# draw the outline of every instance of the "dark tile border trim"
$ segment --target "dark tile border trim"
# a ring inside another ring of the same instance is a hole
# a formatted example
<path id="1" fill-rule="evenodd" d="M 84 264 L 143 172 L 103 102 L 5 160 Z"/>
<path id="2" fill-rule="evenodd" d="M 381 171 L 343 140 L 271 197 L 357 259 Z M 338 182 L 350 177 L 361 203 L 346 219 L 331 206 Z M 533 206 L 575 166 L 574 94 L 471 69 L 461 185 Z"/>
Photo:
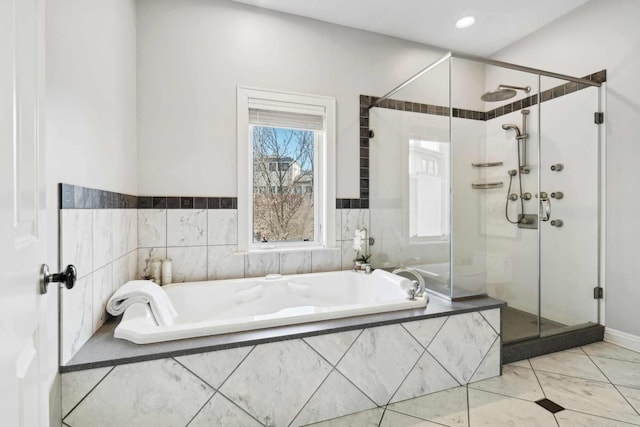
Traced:
<path id="1" fill-rule="evenodd" d="M 443 116 L 452 116 L 458 118 L 483 121 L 490 120 L 512 112 L 538 104 L 538 94 L 530 96 L 485 112 L 455 108 L 450 111 L 449 107 L 391 99 L 384 100 L 375 107 Z M 369 110 L 380 97 L 360 95 L 359 110 L 360 138 L 359 148 L 360 152 L 360 199 L 336 199 L 336 209 L 369 208 L 370 177 L 369 168 L 369 141 L 371 137 L 369 123 Z M 573 82 L 569 82 L 547 90 L 540 93 L 541 103 L 584 89 L 590 86 Z M 582 78 L 595 82 L 606 83 L 607 74 L 605 69 L 589 75 Z"/>
<path id="2" fill-rule="evenodd" d="M 488 120 L 538 104 L 538 93 L 533 95 L 519 100 L 512 103 L 501 106 L 486 112 L 486 120 Z M 545 102 L 590 87 L 584 84 L 573 82 L 568 82 L 563 84 L 541 92 L 540 93 L 541 102 Z M 582 78 L 595 82 L 602 83 L 606 82 L 606 69 L 605 69 Z"/>
<path id="3" fill-rule="evenodd" d="M 552 353 L 596 342 L 602 341 L 604 337 L 604 326 L 600 325 L 590 325 L 583 328 L 555 335 L 523 341 L 507 344 L 503 344 L 502 355 L 502 363 L 504 364 Z"/>
<path id="4" fill-rule="evenodd" d="M 237 197 L 201 197 L 179 196 L 174 197 L 160 196 L 136 196 L 95 189 L 63 183 L 59 187 L 59 209 L 66 209 L 180 209 L 237 209 Z"/>
<path id="5" fill-rule="evenodd" d="M 59 205 L 60 209 L 127 209 L 132 208 L 134 209 L 138 207 L 138 199 L 136 196 L 84 187 L 61 183 L 59 186 Z"/>

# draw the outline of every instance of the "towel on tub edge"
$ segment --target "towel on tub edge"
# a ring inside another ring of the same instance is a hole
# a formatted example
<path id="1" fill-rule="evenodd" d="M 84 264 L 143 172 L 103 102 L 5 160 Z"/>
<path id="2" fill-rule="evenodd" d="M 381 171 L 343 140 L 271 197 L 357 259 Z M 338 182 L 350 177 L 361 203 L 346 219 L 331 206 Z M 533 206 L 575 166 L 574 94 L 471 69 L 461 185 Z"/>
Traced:
<path id="1" fill-rule="evenodd" d="M 111 297 L 106 305 L 107 312 L 115 316 L 123 314 L 130 305 L 136 303 L 148 304 L 152 314 L 156 322 L 159 326 L 167 326 L 173 324 L 173 320 L 177 317 L 177 313 L 165 291 L 159 286 L 151 281 L 141 280 L 136 280 L 128 282 L 117 290 Z"/>

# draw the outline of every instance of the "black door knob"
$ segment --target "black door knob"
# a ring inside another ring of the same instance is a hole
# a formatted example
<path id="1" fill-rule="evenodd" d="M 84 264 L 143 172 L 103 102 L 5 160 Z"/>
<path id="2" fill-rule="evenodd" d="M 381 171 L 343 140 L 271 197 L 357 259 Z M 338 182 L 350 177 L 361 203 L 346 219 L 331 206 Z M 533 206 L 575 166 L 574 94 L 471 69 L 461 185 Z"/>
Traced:
<path id="1" fill-rule="evenodd" d="M 40 290 L 42 294 L 47 293 L 49 283 L 63 283 L 67 289 L 72 289 L 76 283 L 77 275 L 77 271 L 75 265 L 68 265 L 64 271 L 59 273 L 50 274 L 48 265 L 44 264 L 41 266 L 40 283 Z"/>

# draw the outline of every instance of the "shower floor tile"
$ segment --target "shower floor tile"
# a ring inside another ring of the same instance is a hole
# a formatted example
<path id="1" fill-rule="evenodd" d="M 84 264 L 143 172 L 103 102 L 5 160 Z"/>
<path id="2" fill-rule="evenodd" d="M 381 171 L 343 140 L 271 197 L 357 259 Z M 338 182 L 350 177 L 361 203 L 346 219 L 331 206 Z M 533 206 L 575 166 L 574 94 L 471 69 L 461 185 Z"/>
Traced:
<path id="1" fill-rule="evenodd" d="M 512 426 L 544 426 L 557 425 L 562 427 L 597 426 L 640 426 L 640 387 L 625 385 L 635 381 L 635 377 L 640 370 L 640 354 L 609 343 L 601 342 L 536 359 L 520 361 L 504 366 L 502 376 L 404 401 L 318 424 L 315 426 L 407 426 L 422 427 L 442 425 L 465 427 L 469 425 Z M 536 401 L 550 399 L 564 409 L 554 413 L 540 406 Z M 598 375 L 594 375 L 594 366 L 599 370 Z M 564 374 L 547 372 L 551 370 Z"/>
<path id="2" fill-rule="evenodd" d="M 537 316 L 526 312 L 509 307 L 504 307 L 502 314 L 502 336 L 505 343 L 530 337 L 534 337 L 538 335 Z M 565 327 L 566 325 L 544 318 L 540 318 L 540 323 L 541 333 Z"/>

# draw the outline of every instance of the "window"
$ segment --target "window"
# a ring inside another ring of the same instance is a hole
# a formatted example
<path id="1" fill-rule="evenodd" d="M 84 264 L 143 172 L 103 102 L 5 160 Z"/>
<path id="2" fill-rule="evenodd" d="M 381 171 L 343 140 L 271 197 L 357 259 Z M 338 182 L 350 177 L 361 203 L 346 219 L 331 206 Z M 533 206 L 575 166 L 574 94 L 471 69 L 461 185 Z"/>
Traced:
<path id="1" fill-rule="evenodd" d="M 335 208 L 335 145 L 334 141 L 335 101 L 330 98 L 293 94 L 238 87 L 238 190 L 239 250 L 255 250 L 276 248 L 317 247 L 335 246 L 335 233 L 329 232 L 334 228 Z"/>
<path id="2" fill-rule="evenodd" d="M 448 175 L 449 151 L 449 144 L 425 140 L 409 139 L 409 146 L 410 208 L 410 237 L 414 240 L 429 240 L 440 239 L 448 235 L 449 225 L 449 179 Z"/>

